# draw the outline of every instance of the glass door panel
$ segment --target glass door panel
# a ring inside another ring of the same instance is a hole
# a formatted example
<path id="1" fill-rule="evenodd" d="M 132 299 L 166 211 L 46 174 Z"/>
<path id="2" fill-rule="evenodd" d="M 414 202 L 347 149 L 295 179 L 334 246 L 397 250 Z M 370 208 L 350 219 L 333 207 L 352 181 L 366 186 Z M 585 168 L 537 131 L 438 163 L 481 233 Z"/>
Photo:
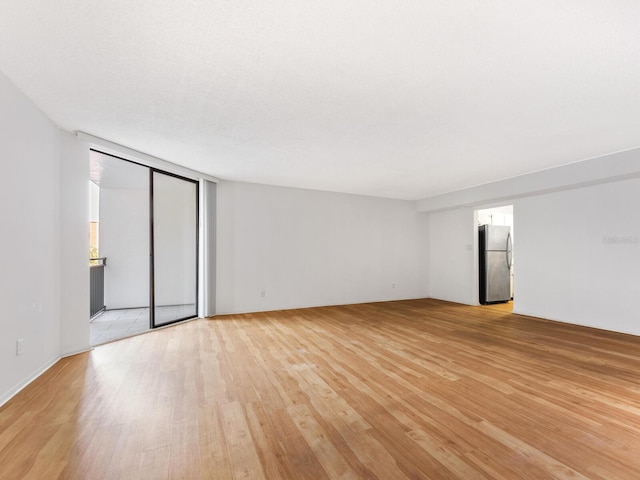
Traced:
<path id="1" fill-rule="evenodd" d="M 194 181 L 153 170 L 151 174 L 152 178 L 152 243 L 153 258 L 151 276 L 152 288 L 152 328 L 197 316 L 198 211 L 197 207 L 198 193 L 198 184 Z"/>
<path id="2" fill-rule="evenodd" d="M 97 301 L 95 297 L 100 297 L 95 309 L 103 311 L 91 319 L 91 344 L 96 345 L 139 333 L 148 330 L 150 325 L 149 251 L 149 213 L 150 209 L 149 192 L 149 168 L 96 151 L 90 151 L 90 180 L 92 184 L 94 206 L 92 211 L 91 240 L 93 247 L 90 256 L 95 259 L 91 268 L 92 281 L 91 302 Z M 99 274 L 103 277 L 98 280 L 92 277 Z"/>

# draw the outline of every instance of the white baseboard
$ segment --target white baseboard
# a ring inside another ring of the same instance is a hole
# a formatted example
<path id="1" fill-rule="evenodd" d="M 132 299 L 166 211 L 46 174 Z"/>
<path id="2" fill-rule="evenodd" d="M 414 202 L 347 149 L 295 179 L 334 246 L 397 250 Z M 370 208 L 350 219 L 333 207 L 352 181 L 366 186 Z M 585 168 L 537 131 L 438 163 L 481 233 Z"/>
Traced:
<path id="1" fill-rule="evenodd" d="M 20 382 L 15 386 L 11 388 L 0 396 L 0 407 L 1 407 L 37 378 L 45 372 L 61 359 L 63 357 L 59 357 L 51 362 L 39 368 L 24 380 Z"/>
<path id="2" fill-rule="evenodd" d="M 88 346 L 81 349 L 68 352 L 64 353 L 61 354 L 61 358 L 65 358 L 68 357 L 87 352 L 88 352 L 94 349 L 92 348 L 94 347 Z"/>

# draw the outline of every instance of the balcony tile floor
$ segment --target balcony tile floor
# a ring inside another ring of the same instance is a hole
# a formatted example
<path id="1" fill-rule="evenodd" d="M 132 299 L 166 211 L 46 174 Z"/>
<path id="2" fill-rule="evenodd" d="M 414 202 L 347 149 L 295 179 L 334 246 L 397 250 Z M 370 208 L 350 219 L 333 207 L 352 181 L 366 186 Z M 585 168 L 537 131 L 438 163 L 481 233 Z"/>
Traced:
<path id="1" fill-rule="evenodd" d="M 93 319 L 90 324 L 90 338 L 92 346 L 139 334 L 149 330 L 149 307 L 144 308 L 107 310 L 102 313 Z M 187 317 L 195 311 L 195 306 L 192 304 L 188 305 L 178 305 L 159 307 L 156 308 L 156 323 L 161 324 L 177 318 Z"/>

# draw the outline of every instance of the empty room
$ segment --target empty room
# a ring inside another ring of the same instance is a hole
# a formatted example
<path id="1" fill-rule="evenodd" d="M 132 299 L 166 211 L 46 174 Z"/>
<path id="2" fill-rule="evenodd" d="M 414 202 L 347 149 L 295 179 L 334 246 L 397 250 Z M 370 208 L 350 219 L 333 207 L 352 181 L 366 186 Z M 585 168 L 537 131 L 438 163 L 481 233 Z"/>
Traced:
<path id="1" fill-rule="evenodd" d="M 640 7 L 636 2 L 421 2 L 147 1 L 128 2 L 4 0 L 0 17 L 0 248 L 0 479 L 543 479 L 636 480 L 640 477 L 640 86 Z"/>

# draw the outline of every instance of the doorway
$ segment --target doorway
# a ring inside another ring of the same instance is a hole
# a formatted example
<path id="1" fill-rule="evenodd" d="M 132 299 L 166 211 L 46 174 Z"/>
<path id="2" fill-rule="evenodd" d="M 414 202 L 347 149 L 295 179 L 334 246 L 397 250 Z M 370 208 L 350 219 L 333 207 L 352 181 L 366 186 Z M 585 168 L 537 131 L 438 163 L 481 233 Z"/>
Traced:
<path id="1" fill-rule="evenodd" d="M 490 208 L 477 210 L 476 215 L 477 220 L 476 229 L 479 233 L 479 267 L 478 272 L 479 302 L 486 307 L 511 312 L 513 308 L 514 290 L 514 214 L 513 205 L 505 205 Z M 487 238 L 491 231 L 499 235 L 493 238 L 504 238 L 504 242 L 500 242 L 500 246 L 490 246 L 487 252 L 483 250 L 483 238 Z M 503 283 L 503 294 L 495 301 L 487 297 L 487 292 L 493 287 L 500 291 L 499 283 Z M 489 260 L 493 255 L 501 264 L 494 268 Z"/>
<path id="2" fill-rule="evenodd" d="M 91 241 L 92 283 L 91 344 L 95 345 L 126 337 L 197 316 L 198 290 L 198 182 L 193 180 L 129 161 L 115 156 L 92 150 L 90 175 L 92 212 Z M 102 268 L 102 292 L 98 281 L 94 286 L 94 271 Z M 95 296 L 103 298 L 101 307 Z"/>

